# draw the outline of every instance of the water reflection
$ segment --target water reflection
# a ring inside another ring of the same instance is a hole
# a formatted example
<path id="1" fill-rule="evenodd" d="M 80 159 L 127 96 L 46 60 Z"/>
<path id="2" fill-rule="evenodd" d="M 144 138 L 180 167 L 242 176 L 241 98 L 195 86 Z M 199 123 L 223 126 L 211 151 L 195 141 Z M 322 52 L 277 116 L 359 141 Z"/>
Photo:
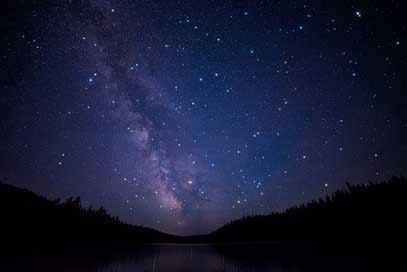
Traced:
<path id="1" fill-rule="evenodd" d="M 6 267 L 0 258 L 0 271 L 68 271 L 129 272 L 146 271 L 159 272 L 163 271 L 170 272 L 175 271 L 179 272 L 188 271 L 198 272 L 203 271 L 257 271 L 261 272 L 266 271 L 280 272 L 319 271 L 405 271 L 406 266 L 402 267 L 395 262 L 382 257 L 368 258 L 344 256 L 346 254 L 338 254 L 342 256 L 325 256 L 321 253 L 311 252 L 310 247 L 302 248 L 291 246 L 286 247 L 267 245 L 236 245 L 222 246 L 200 245 L 174 245 L 163 244 L 159 245 L 148 245 L 128 251 L 120 253 L 113 249 L 114 254 L 103 254 L 92 252 L 83 252 L 70 257 L 59 254 L 52 256 L 31 257 L 24 260 L 15 259 L 13 262 L 9 260 Z"/>
<path id="2" fill-rule="evenodd" d="M 276 271 L 274 272 L 285 271 L 295 272 L 300 271 L 362 271 L 365 264 L 360 258 L 342 257 L 318 257 L 312 258 L 307 254 L 308 257 L 300 257 L 296 254 L 289 254 L 287 250 L 276 247 L 263 245 L 227 246 L 221 247 L 216 247 L 208 245 L 150 245 L 130 254 L 117 259 L 109 263 L 98 266 L 97 271 L 103 272 L 112 271 L 122 272 L 133 271 L 170 271 L 226 271 Z"/>
<path id="3" fill-rule="evenodd" d="M 219 249 L 208 245 L 161 245 L 159 246 L 149 246 L 144 248 L 133 255 L 128 255 L 109 264 L 98 267 L 98 271 L 102 272 L 113 271 L 123 272 L 132 271 L 170 271 L 168 272 L 177 271 L 269 271 L 302 271 L 293 264 L 286 264 L 269 259 L 264 259 L 262 255 L 252 256 L 249 258 L 240 258 L 234 259 L 233 256 L 226 256 L 221 254 Z M 246 252 L 248 255 L 253 253 Z"/>

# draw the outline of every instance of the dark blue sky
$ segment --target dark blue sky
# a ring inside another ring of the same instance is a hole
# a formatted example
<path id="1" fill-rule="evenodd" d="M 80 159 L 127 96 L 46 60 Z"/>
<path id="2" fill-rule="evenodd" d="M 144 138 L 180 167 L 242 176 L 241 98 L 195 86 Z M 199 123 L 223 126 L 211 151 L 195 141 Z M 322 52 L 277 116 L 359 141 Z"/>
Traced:
<path id="1" fill-rule="evenodd" d="M 68 1 L 10 1 L 2 5 L 1 28 L 1 127 L 0 178 L 5 182 L 28 188 L 52 198 L 63 198 L 80 195 L 85 205 L 103 206 L 126 222 L 141 224 L 177 234 L 209 232 L 227 221 L 249 214 L 271 212 L 310 200 L 343 187 L 346 182 L 357 183 L 382 180 L 393 175 L 406 174 L 407 128 L 406 24 L 402 22 L 406 5 L 401 1 L 126 1 L 72 0 Z"/>

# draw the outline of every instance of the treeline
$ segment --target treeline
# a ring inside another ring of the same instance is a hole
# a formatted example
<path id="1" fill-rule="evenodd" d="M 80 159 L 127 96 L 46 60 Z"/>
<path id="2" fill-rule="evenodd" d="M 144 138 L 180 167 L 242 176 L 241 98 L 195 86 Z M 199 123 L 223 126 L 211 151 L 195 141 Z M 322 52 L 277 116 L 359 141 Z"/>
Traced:
<path id="1" fill-rule="evenodd" d="M 218 242 L 252 242 L 257 241 L 261 242 L 272 241 L 310 241 L 327 245 L 360 245 L 385 244 L 405 244 L 407 235 L 407 179 L 403 177 L 394 177 L 389 180 L 381 183 L 372 183 L 356 185 L 347 184 L 346 188 L 336 192 L 324 199 L 319 199 L 303 205 L 292 207 L 281 213 L 276 212 L 269 215 L 260 216 L 250 216 L 228 223 L 210 235 L 210 240 Z"/>
<path id="2" fill-rule="evenodd" d="M 18 188 L 9 184 L 0 183 L 0 228 L 1 242 L 0 249 L 7 251 L 13 250 L 26 251 L 41 249 L 79 248 L 94 247 L 120 247 L 152 242 L 173 241 L 175 237 L 149 228 L 122 223 L 117 217 L 110 216 L 104 208 L 95 209 L 82 207 L 80 198 L 70 198 L 63 202 L 59 200 L 51 201 L 28 190 Z"/>
<path id="3" fill-rule="evenodd" d="M 0 182 L 0 230 L 1 240 L 0 251 L 6 252 L 39 249 L 53 250 L 71 248 L 101 248 L 120 249 L 145 243 L 166 242 L 197 243 L 263 242 L 286 243 L 306 241 L 325 246 L 333 246 L 342 245 L 348 248 L 358 245 L 384 245 L 405 245 L 407 241 L 407 179 L 403 177 L 395 177 L 385 182 L 354 185 L 347 184 L 346 188 L 324 198 L 290 208 L 283 212 L 276 212 L 269 215 L 250 216 L 228 223 L 212 233 L 206 235 L 183 237 L 168 235 L 153 229 L 127 224 L 108 214 L 104 208 L 95 209 L 82 207 L 80 198 L 70 198 L 63 202 L 59 200 L 51 201 L 28 190 L 19 188 Z"/>

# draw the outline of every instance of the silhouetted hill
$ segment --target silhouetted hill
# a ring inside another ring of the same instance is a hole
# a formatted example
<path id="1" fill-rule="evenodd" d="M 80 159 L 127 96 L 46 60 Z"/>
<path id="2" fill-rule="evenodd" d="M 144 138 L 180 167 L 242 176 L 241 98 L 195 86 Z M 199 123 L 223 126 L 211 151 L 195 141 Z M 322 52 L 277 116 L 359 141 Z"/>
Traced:
<path id="1" fill-rule="evenodd" d="M 405 245 L 407 241 L 407 180 L 403 177 L 396 177 L 384 182 L 375 184 L 347 185 L 346 189 L 338 191 L 323 199 L 287 209 L 285 212 L 266 215 L 250 216 L 228 223 L 209 235 L 182 237 L 165 234 L 153 229 L 126 224 L 108 214 L 104 208 L 96 209 L 82 207 L 79 198 L 70 198 L 64 202 L 57 200 L 51 201 L 30 191 L 6 184 L 0 182 L 0 196 L 1 240 L 0 251 L 9 252 L 29 252 L 33 250 L 50 250 L 86 248 L 96 248 L 123 249 L 146 243 L 164 242 L 189 243 L 233 243 L 237 242 L 262 243 L 276 243 L 287 246 L 295 245 L 308 248 L 309 243 L 337 248 L 356 248 L 361 246 L 374 248 L 399 245 Z"/>
<path id="2" fill-rule="evenodd" d="M 95 209 L 82 207 L 80 198 L 70 198 L 63 202 L 59 200 L 51 201 L 28 190 L 18 188 L 9 184 L 0 183 L 0 217 L 1 243 L 0 250 L 11 251 L 26 251 L 42 249 L 78 248 L 95 247 L 119 247 L 144 243 L 173 241 L 175 237 L 146 227 L 129 225 L 122 222 L 108 214 L 104 208 Z"/>
<path id="3" fill-rule="evenodd" d="M 293 241 L 310 241 L 327 246 L 334 246 L 341 245 L 350 247 L 355 246 L 378 245 L 405 245 L 407 234 L 407 181 L 405 177 L 394 177 L 388 181 L 375 184 L 352 185 L 348 184 L 346 189 L 334 193 L 326 198 L 303 205 L 290 208 L 284 212 L 261 216 L 250 216 L 228 223 L 210 235 L 210 240 L 218 242 L 257 242 L 276 241 L 289 243 Z"/>

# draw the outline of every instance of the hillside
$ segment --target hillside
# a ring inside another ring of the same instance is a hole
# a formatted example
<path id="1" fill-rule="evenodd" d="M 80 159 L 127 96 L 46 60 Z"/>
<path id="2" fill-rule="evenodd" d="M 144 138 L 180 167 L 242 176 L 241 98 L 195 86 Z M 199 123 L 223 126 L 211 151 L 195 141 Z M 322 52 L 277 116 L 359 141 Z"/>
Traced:
<path id="1" fill-rule="evenodd" d="M 0 213 L 1 223 L 0 227 L 2 244 L 1 250 L 10 251 L 10 249 L 21 251 L 27 251 L 39 249 L 46 249 L 100 247 L 120 247 L 148 242 L 172 241 L 174 237 L 149 228 L 126 224 L 108 214 L 104 208 L 95 209 L 82 207 L 80 198 L 69 198 L 64 203 L 58 200 L 52 201 L 25 189 L 21 189 L 11 185 L 0 183 Z"/>
<path id="2" fill-rule="evenodd" d="M 177 242 L 182 243 L 220 243 L 251 242 L 290 244 L 305 241 L 324 245 L 353 247 L 357 245 L 394 245 L 406 242 L 407 216 L 407 180 L 403 177 L 395 177 L 386 182 L 355 185 L 347 185 L 346 189 L 334 193 L 330 196 L 303 205 L 290 208 L 283 212 L 266 215 L 249 216 L 226 224 L 212 233 L 206 235 L 183 237 L 168 235 L 153 229 L 126 224 L 108 214 L 104 208 L 97 209 L 83 208 L 79 198 L 70 198 L 63 202 L 57 200 L 51 201 L 30 191 L 0 182 L 0 208 L 2 244 L 0 250 L 7 252 L 29 252 L 33 250 L 44 250 L 88 248 L 96 248 L 123 249 L 147 243 Z"/>
<path id="3" fill-rule="evenodd" d="M 225 242 L 308 241 L 330 245 L 364 245 L 381 243 L 390 244 L 402 243 L 406 241 L 407 217 L 407 181 L 405 177 L 395 177 L 386 182 L 355 185 L 347 184 L 347 188 L 317 201 L 313 201 L 307 204 L 291 208 L 281 213 L 273 213 L 269 215 L 250 216 L 228 223 L 210 235 L 212 241 Z"/>

